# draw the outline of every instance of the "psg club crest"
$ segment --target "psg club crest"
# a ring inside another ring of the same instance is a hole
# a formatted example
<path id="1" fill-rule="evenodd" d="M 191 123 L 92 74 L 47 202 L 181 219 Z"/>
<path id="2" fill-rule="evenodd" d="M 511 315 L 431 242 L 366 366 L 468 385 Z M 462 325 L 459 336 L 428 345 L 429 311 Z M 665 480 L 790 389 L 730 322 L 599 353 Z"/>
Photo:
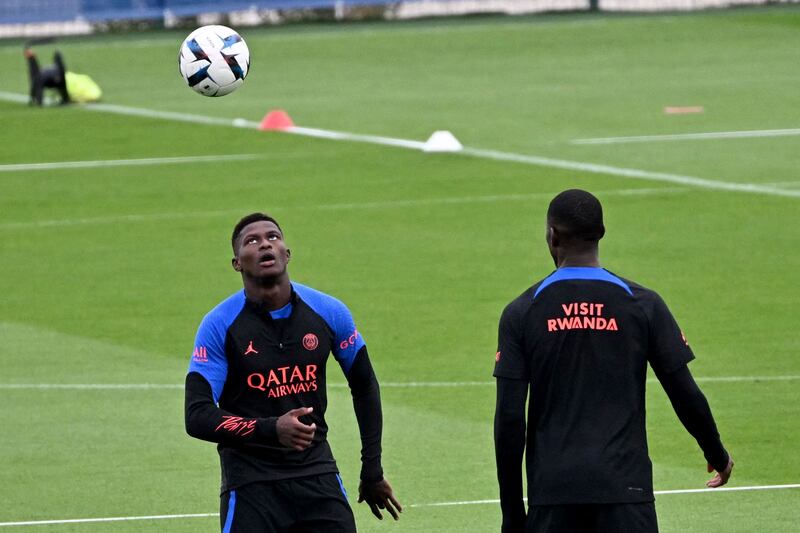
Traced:
<path id="1" fill-rule="evenodd" d="M 318 347 L 319 343 L 318 337 L 314 333 L 309 333 L 304 336 L 302 341 L 304 348 L 310 351 L 314 350 Z"/>

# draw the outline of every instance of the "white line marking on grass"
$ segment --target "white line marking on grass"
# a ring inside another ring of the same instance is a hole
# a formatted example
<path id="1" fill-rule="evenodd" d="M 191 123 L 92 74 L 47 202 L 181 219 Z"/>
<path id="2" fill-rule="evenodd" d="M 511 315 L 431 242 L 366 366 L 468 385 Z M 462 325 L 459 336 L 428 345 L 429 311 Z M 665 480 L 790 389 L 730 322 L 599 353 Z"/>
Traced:
<path id="1" fill-rule="evenodd" d="M 684 175 L 646 171 L 635 169 L 598 164 L 579 162 L 534 156 L 471 148 L 465 148 L 461 153 L 478 157 L 555 168 L 602 174 L 621 177 L 665 182 L 710 189 L 761 194 L 790 197 L 800 197 L 800 191 L 788 190 L 756 184 L 718 181 Z"/>
<path id="2" fill-rule="evenodd" d="M 800 128 L 792 128 L 790 129 L 755 130 L 715 132 L 696 133 L 631 136 L 577 139 L 570 141 L 571 144 L 586 145 L 614 144 L 623 143 L 651 142 L 716 139 L 743 138 L 775 137 L 784 136 L 793 136 L 800 135 Z"/>
<path id="3" fill-rule="evenodd" d="M 11 172 L 84 168 L 94 168 L 130 166 L 157 165 L 237 161 L 260 159 L 265 156 L 254 154 L 231 154 L 229 155 L 206 155 L 174 157 L 108 160 L 78 161 L 52 162 L 46 163 L 10 164 L 0 165 L 0 172 Z"/>
<path id="4" fill-rule="evenodd" d="M 388 208 L 396 208 L 432 205 L 462 204 L 471 203 L 487 203 L 511 201 L 526 201 L 540 199 L 552 199 L 558 192 L 493 195 L 462 197 L 451 197 L 384 201 L 320 205 L 316 206 L 302 206 L 303 209 L 329 209 L 338 210 L 342 209 L 375 208 L 381 209 Z M 667 187 L 654 188 L 625 189 L 601 191 L 595 191 L 595 194 L 602 197 L 607 196 L 625 196 L 670 194 L 688 192 L 689 188 Z"/>
<path id="5" fill-rule="evenodd" d="M 460 387 L 485 386 L 491 386 L 495 385 L 496 381 L 460 381 L 456 382 L 392 382 L 380 383 L 381 388 L 437 388 Z M 695 381 L 700 383 L 727 382 L 749 382 L 772 381 L 789 381 L 800 380 L 800 375 L 785 375 L 781 376 L 728 376 L 706 377 L 695 377 Z M 329 383 L 328 387 L 345 387 L 348 385 L 341 383 Z M 657 378 L 648 378 L 646 383 L 658 383 Z"/>
<path id="6" fill-rule="evenodd" d="M 403 506 L 410 508 L 435 507 L 460 506 L 469 505 L 497 504 L 501 503 L 499 499 L 488 499 L 484 500 L 474 500 L 460 501 L 446 502 L 424 503 L 410 504 Z M 522 498 L 526 501 L 527 501 L 527 498 Z"/>
<path id="7" fill-rule="evenodd" d="M 729 487 L 694 489 L 661 490 L 654 491 L 654 495 L 692 494 L 697 493 L 732 492 L 739 491 L 773 490 L 790 489 L 795 489 L 800 488 L 800 484 L 788 484 L 786 485 L 752 486 L 740 487 Z M 405 506 L 411 508 L 434 507 L 473 505 L 496 504 L 500 503 L 500 499 L 488 499 L 484 500 L 477 500 L 411 504 Z M 522 499 L 527 501 L 527 497 Z"/>
<path id="8" fill-rule="evenodd" d="M 504 201 L 525 201 L 539 199 L 551 199 L 558 192 L 541 193 L 475 196 L 469 197 L 452 197 L 382 201 L 378 202 L 369 202 L 277 207 L 276 210 L 299 209 L 314 210 L 378 209 L 438 205 L 499 202 Z M 223 216 L 242 215 L 243 209 L 235 210 L 197 211 L 181 213 L 165 213 L 118 215 L 99 217 L 91 217 L 72 219 L 55 219 L 24 222 L 14 222 L 0 223 L 0 229 L 13 230 L 29 228 L 69 226 L 87 224 L 126 222 L 136 222 L 183 219 L 204 218 L 215 216 Z M 689 192 L 689 188 L 665 187 L 645 188 L 595 191 L 599 197 L 671 194 Z"/>
<path id="9" fill-rule="evenodd" d="M 95 111 L 126 115 L 193 123 L 220 126 L 225 126 L 258 129 L 260 123 L 245 120 L 240 118 L 234 119 L 221 118 L 184 113 L 153 110 L 119 105 L 95 103 L 93 104 L 85 104 L 80 108 L 90 111 Z"/>
<path id="10" fill-rule="evenodd" d="M 654 494 L 658 495 L 679 494 L 704 493 L 723 492 L 748 491 L 765 490 L 795 489 L 800 488 L 800 484 L 786 484 L 784 485 L 774 485 L 756 486 L 734 487 L 705 488 L 697 489 L 688 489 L 666 490 L 654 491 Z"/>
<path id="11" fill-rule="evenodd" d="M 203 211 L 180 213 L 164 213 L 117 215 L 98 217 L 90 217 L 71 219 L 54 219 L 25 222 L 10 222 L 0 224 L 0 230 L 14 230 L 30 228 L 55 227 L 62 227 L 89 224 L 127 222 L 142 222 L 199 218 L 203 219 L 214 216 L 241 216 L 245 209 L 213 211 Z"/>
<path id="12" fill-rule="evenodd" d="M 96 104 L 86 104 L 82 108 L 91 111 L 96 111 L 149 118 L 162 119 L 219 126 L 229 126 L 250 129 L 259 129 L 261 123 L 240 118 L 234 119 L 219 118 L 193 114 L 154 110 L 118 105 L 94 103 Z M 295 126 L 280 131 L 287 133 L 305 136 L 335 140 L 340 140 L 392 146 L 397 147 L 420 150 L 424 147 L 425 142 L 370 135 L 366 135 Z"/>
<path id="13" fill-rule="evenodd" d="M 500 161 L 514 162 L 524 164 L 622 177 L 672 183 L 710 189 L 800 198 L 800 191 L 783 189 L 756 184 L 719 181 L 684 175 L 656 172 L 607 165 L 588 163 L 473 148 L 464 148 L 460 154 Z M 250 128 L 258 128 L 258 123 L 241 119 L 224 119 L 181 113 L 160 111 L 107 104 L 85 104 L 83 109 L 189 122 Z M 293 127 L 283 131 L 288 133 L 329 139 L 387 145 L 418 150 L 422 148 L 425 143 L 417 141 L 301 127 Z M 0 92 L 0 98 L 10 96 L 17 102 L 20 95 Z"/>
<path id="14" fill-rule="evenodd" d="M 703 383 L 708 382 L 736 382 L 751 381 L 755 382 L 762 381 L 791 381 L 800 379 L 800 375 L 784 375 L 782 376 L 726 376 L 696 377 L 695 381 Z M 657 382 L 657 379 L 650 379 L 651 382 Z"/>
<path id="15" fill-rule="evenodd" d="M 219 517 L 219 513 L 199 513 L 195 514 L 185 514 L 163 515 L 116 517 L 94 518 L 71 519 L 53 520 L 28 521 L 8 522 L 4 522 L 0 523 L 0 527 L 28 526 L 29 525 L 53 525 L 62 524 L 85 523 L 110 522 L 125 521 L 157 520 L 170 519 L 195 518 Z"/>
<path id="16" fill-rule="evenodd" d="M 260 123 L 239 118 L 235 119 L 219 118 L 185 113 L 162 111 L 111 104 L 95 103 L 78 104 L 80 109 L 125 115 L 202 124 L 220 126 L 225 126 L 258 129 Z M 28 95 L 0 91 L 0 100 L 22 103 L 28 103 Z"/>
<path id="17" fill-rule="evenodd" d="M 0 384 L 0 389 L 10 390 L 19 389 L 32 389 L 79 390 L 143 390 L 166 389 L 183 389 L 185 385 L 179 384 L 168 384 L 128 383 L 106 384 L 98 383 L 92 384 L 46 383 L 33 384 L 17 383 L 8 383 L 4 384 Z"/>
<path id="18" fill-rule="evenodd" d="M 154 390 L 160 389 L 171 390 L 183 390 L 184 384 L 117 383 L 0 383 L 0 390 L 28 390 L 32 389 L 45 390 L 49 389 L 58 390 Z M 496 381 L 455 381 L 451 382 L 435 381 L 427 382 L 380 382 L 380 388 L 445 388 L 485 386 L 494 386 Z M 800 380 L 800 375 L 782 375 L 780 376 L 735 376 L 695 377 L 696 381 L 701 383 L 714 382 L 726 383 L 731 382 L 791 381 Z M 333 382 L 326 385 L 330 388 L 348 388 L 347 383 Z M 647 383 L 658 383 L 656 378 L 648 378 Z"/>
<path id="19" fill-rule="evenodd" d="M 293 134 L 337 140 L 341 140 L 383 145 L 419 150 L 422 150 L 426 143 L 425 142 L 370 135 L 366 135 L 332 131 L 312 128 L 297 127 L 293 127 L 283 131 Z"/>
<path id="20" fill-rule="evenodd" d="M 13 102 L 24 103 L 28 103 L 29 97 L 26 95 L 16 93 L 12 93 L 0 91 L 0 100 L 4 100 Z"/>
<path id="21" fill-rule="evenodd" d="M 157 520 L 170 519 L 219 517 L 219 513 L 198 513 L 192 514 L 155 515 L 143 516 L 114 517 L 52 520 L 6 522 L 0 522 L 0 527 L 7 527 L 37 525 L 47 525 L 125 521 Z M 768 490 L 794 489 L 800 488 L 800 484 L 788 484 L 786 485 L 778 485 L 710 488 L 700 489 L 685 489 L 654 491 L 654 495 L 663 495 L 684 494 Z M 481 500 L 423 503 L 410 504 L 405 507 L 412 508 L 440 507 L 474 505 L 499 504 L 500 499 L 486 499 Z"/>
<path id="22" fill-rule="evenodd" d="M 787 187 L 796 186 L 800 185 L 800 180 L 792 180 L 788 181 L 784 181 L 776 182 L 764 183 L 761 185 L 780 187 Z"/>
<path id="23" fill-rule="evenodd" d="M 495 381 L 460 381 L 458 382 L 393 382 L 379 383 L 381 388 L 443 388 L 464 387 L 479 386 L 494 385 Z M 347 387 L 347 384 L 341 383 L 343 384 L 336 384 L 336 386 Z"/>

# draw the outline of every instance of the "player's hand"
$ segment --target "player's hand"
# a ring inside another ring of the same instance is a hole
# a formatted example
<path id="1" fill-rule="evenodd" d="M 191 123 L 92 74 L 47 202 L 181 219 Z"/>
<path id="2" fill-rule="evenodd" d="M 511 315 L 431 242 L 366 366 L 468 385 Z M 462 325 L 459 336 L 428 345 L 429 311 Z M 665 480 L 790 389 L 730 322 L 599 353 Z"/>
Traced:
<path id="1" fill-rule="evenodd" d="M 399 520 L 399 515 L 402 511 L 402 507 L 395 497 L 392 488 L 386 479 L 381 479 L 380 481 L 372 482 L 366 482 L 362 480 L 359 486 L 359 494 L 358 503 L 366 501 L 372 512 L 379 520 L 383 520 L 381 509 L 386 510 L 395 520 Z"/>
<path id="2" fill-rule="evenodd" d="M 308 425 L 299 420 L 300 417 L 310 414 L 313 410 L 313 408 L 304 407 L 291 410 L 277 419 L 276 428 L 279 442 L 283 445 L 298 451 L 304 450 L 311 445 L 316 429 L 316 424 L 313 423 Z"/>
<path id="3" fill-rule="evenodd" d="M 734 464 L 732 457 L 729 456 L 729 460 L 727 465 L 725 469 L 721 472 L 717 472 L 715 476 L 705 484 L 709 487 L 714 488 L 721 487 L 727 483 L 731 475 Z M 709 473 L 713 472 L 714 468 L 709 464 L 707 467 Z"/>

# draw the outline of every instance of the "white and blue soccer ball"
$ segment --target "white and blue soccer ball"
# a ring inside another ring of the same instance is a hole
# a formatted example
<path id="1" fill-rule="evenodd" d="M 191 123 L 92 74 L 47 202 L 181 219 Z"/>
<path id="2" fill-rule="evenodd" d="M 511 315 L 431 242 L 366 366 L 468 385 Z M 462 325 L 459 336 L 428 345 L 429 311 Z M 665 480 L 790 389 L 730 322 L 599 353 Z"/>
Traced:
<path id="1" fill-rule="evenodd" d="M 250 57 L 249 50 L 244 40 L 235 30 L 221 25 L 207 25 L 199 28 L 190 33 L 181 45 L 179 56 L 179 66 L 180 72 L 189 87 L 202 95 L 212 97 L 227 95 L 241 86 L 249 71 Z"/>

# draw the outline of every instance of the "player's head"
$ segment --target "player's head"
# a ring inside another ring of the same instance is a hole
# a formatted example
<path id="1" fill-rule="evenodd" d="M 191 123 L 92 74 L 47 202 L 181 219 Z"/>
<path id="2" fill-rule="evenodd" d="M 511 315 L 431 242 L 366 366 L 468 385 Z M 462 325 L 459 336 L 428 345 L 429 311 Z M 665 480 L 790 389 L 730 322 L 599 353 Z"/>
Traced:
<path id="1" fill-rule="evenodd" d="M 235 226 L 230 239 L 234 254 L 232 261 L 233 268 L 244 276 L 253 279 L 273 279 L 284 275 L 292 252 L 286 247 L 282 230 L 274 218 L 266 214 L 258 212 L 247 215 L 239 220 Z"/>
<path id="2" fill-rule="evenodd" d="M 603 221 L 602 207 L 598 199 L 589 192 L 578 189 L 570 189 L 560 193 L 551 201 L 547 213 L 547 232 L 546 237 L 551 253 L 558 264 L 557 256 L 560 251 L 579 252 L 590 252 L 597 249 L 598 243 L 605 233 Z"/>
<path id="3" fill-rule="evenodd" d="M 270 222 L 276 226 L 282 233 L 282 231 L 277 221 L 273 217 L 261 212 L 255 212 L 241 218 L 234 227 L 231 238 L 231 244 L 235 255 L 240 244 L 238 241 L 245 227 L 253 223 L 261 221 Z"/>

